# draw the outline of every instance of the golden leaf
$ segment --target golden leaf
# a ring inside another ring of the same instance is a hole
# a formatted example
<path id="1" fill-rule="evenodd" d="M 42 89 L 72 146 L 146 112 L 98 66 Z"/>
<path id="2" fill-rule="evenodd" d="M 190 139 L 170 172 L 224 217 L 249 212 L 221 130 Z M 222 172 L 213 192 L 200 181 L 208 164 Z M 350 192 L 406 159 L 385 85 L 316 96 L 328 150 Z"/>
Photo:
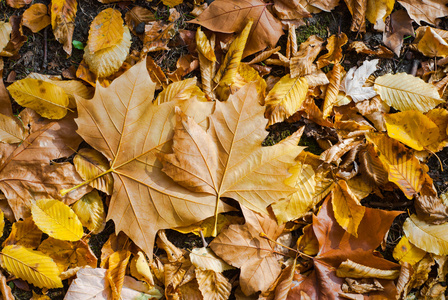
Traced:
<path id="1" fill-rule="evenodd" d="M 385 117 L 387 132 L 389 136 L 418 151 L 429 148 L 428 147 L 432 144 L 437 142 L 439 138 L 439 129 L 435 123 L 421 112 L 417 111 L 406 111 L 393 114 L 386 114 Z"/>
<path id="2" fill-rule="evenodd" d="M 12 144 L 15 143 L 19 143 L 23 141 L 26 137 L 26 135 L 23 126 L 19 120 L 14 117 L 0 114 L 0 142 Z"/>
<path id="3" fill-rule="evenodd" d="M 10 23 L 8 22 L 0 21 L 0 53 L 1 53 L 8 43 L 10 39 L 10 35 L 12 31 L 12 27 Z"/>
<path id="4" fill-rule="evenodd" d="M 73 160 L 76 170 L 80 175 L 83 180 L 90 180 L 96 178 L 88 183 L 89 185 L 111 196 L 113 189 L 114 180 L 111 174 L 106 174 L 99 178 L 97 178 L 99 174 L 106 172 L 110 168 L 108 160 L 99 152 L 93 149 L 83 148 L 78 151 Z"/>
<path id="5" fill-rule="evenodd" d="M 220 273 L 210 270 L 204 270 L 197 268 L 195 272 L 199 287 L 200 292 L 201 291 L 204 300 L 225 300 L 229 298 L 232 289 L 232 285 L 226 277 Z"/>
<path id="6" fill-rule="evenodd" d="M 366 17 L 369 21 L 370 23 L 375 24 L 376 24 L 378 20 L 385 20 L 387 16 L 389 16 L 391 13 L 393 9 L 395 4 L 395 0 L 368 0 L 367 3 L 366 13 Z"/>
<path id="7" fill-rule="evenodd" d="M 0 235 L 3 235 L 5 223 L 3 210 L 0 209 Z"/>
<path id="8" fill-rule="evenodd" d="M 303 77 L 291 78 L 289 74 L 283 77 L 275 84 L 266 97 L 265 102 L 266 110 L 265 117 L 269 119 L 268 126 L 283 121 L 292 115 L 298 110 L 299 110 L 306 98 L 308 90 L 308 85 L 307 80 Z"/>
<path id="9" fill-rule="evenodd" d="M 388 171 L 388 176 L 389 180 L 395 183 L 403 192 L 408 199 L 412 199 L 414 195 L 420 191 L 424 180 L 424 172 L 419 162 L 412 152 L 399 142 L 386 136 L 386 135 L 378 133 L 370 133 L 365 136 L 369 142 L 373 143 L 383 164 Z"/>
<path id="10" fill-rule="evenodd" d="M 30 6 L 23 14 L 23 25 L 29 28 L 34 33 L 38 32 L 46 27 L 51 24 L 51 20 L 48 14 L 48 10 L 46 5 L 42 3 L 37 3 Z M 1 45 L 0 47 L 0 53 L 1 51 Z"/>
<path id="11" fill-rule="evenodd" d="M 13 223 L 11 232 L 6 240 L 4 241 L 3 246 L 14 245 L 19 245 L 23 246 L 27 248 L 33 248 L 31 249 L 37 248 L 41 241 L 42 235 L 42 231 L 37 227 L 31 217 L 29 217 L 19 221 Z"/>
<path id="12" fill-rule="evenodd" d="M 218 257 L 208 248 L 202 247 L 204 248 L 195 248 L 191 250 L 190 257 L 191 263 L 196 267 L 203 270 L 210 270 L 216 272 L 221 272 L 232 269 L 234 268 L 228 264 Z"/>
<path id="13" fill-rule="evenodd" d="M 104 206 L 102 200 L 100 196 L 96 190 L 91 192 L 83 196 L 83 197 L 73 204 L 72 208 L 75 213 L 78 217 L 83 226 L 90 230 L 93 234 L 97 234 L 102 231 L 105 225 L 105 211 Z"/>
<path id="14" fill-rule="evenodd" d="M 77 9 L 77 0 L 52 0 L 51 3 L 51 23 L 56 40 L 63 44 L 63 48 L 68 55 L 71 55 L 72 49 L 72 38 L 74 30 L 75 24 L 75 20 Z"/>
<path id="15" fill-rule="evenodd" d="M 313 68 L 313 62 L 321 50 L 324 40 L 319 37 L 315 35 L 311 35 L 305 42 L 301 43 L 299 50 L 296 56 L 292 57 L 290 61 L 290 77 L 294 78 L 306 75 L 311 73 Z"/>
<path id="16" fill-rule="evenodd" d="M 361 205 L 357 198 L 349 188 L 347 184 L 344 180 L 339 180 L 336 185 L 336 186 L 332 191 L 332 205 L 334 213 L 335 218 L 339 225 L 343 228 L 349 233 L 356 237 L 358 237 L 357 229 L 364 216 L 365 211 L 365 207 Z"/>
<path id="17" fill-rule="evenodd" d="M 423 55 L 431 57 L 446 57 L 448 54 L 448 44 L 438 33 L 428 26 L 423 36 L 419 41 L 417 45 L 417 48 Z"/>
<path id="18" fill-rule="evenodd" d="M 330 64 L 339 64 L 343 56 L 342 50 L 342 46 L 343 46 L 347 43 L 348 39 L 345 33 L 342 32 L 340 35 L 332 35 L 327 39 L 327 43 L 326 48 L 329 53 L 320 56 L 317 62 L 317 65 L 319 69 Z"/>
<path id="19" fill-rule="evenodd" d="M 448 136 L 447 132 L 448 126 L 448 111 L 443 108 L 437 108 L 433 109 L 426 113 L 426 117 L 428 117 L 431 121 L 435 123 L 439 131 L 439 139 L 433 144 L 428 147 L 430 149 L 434 152 L 438 152 L 448 145 Z"/>
<path id="20" fill-rule="evenodd" d="M 339 63 L 335 63 L 332 70 L 329 74 L 329 80 L 330 82 L 326 89 L 324 102 L 323 107 L 323 117 L 326 118 L 330 115 L 334 106 L 341 105 L 338 103 L 339 97 L 338 99 L 339 89 L 341 83 L 343 67 Z"/>
<path id="21" fill-rule="evenodd" d="M 336 271 L 336 275 L 339 277 L 362 278 L 376 278 L 381 279 L 394 280 L 398 278 L 400 271 L 398 270 L 383 270 L 370 267 L 354 262 L 349 259 L 345 260 L 347 261 L 342 262 Z"/>
<path id="22" fill-rule="evenodd" d="M 247 64 L 241 63 L 238 68 L 238 70 L 234 84 L 232 86 L 232 91 L 235 91 L 241 88 L 245 85 L 251 82 L 255 82 L 257 89 L 257 93 L 261 101 L 265 100 L 264 99 L 267 86 L 266 82 L 259 74 L 254 68 Z"/>
<path id="23" fill-rule="evenodd" d="M 130 269 L 132 275 L 138 279 L 145 281 L 149 286 L 154 286 L 154 281 L 153 276 L 151 272 L 150 267 L 143 252 L 139 251 L 135 257 L 131 260 Z"/>
<path id="24" fill-rule="evenodd" d="M 173 229 L 180 232 L 185 234 L 188 233 L 192 233 L 198 236 L 201 236 L 201 232 L 204 237 L 212 237 L 215 224 L 215 218 L 216 217 L 212 216 L 198 223 L 187 226 L 174 228 Z M 216 224 L 216 229 L 218 234 L 223 230 L 221 229 L 227 228 L 230 224 L 241 223 L 242 218 L 238 216 L 233 216 L 218 214 Z"/>
<path id="25" fill-rule="evenodd" d="M 69 104 L 69 97 L 62 88 L 51 83 L 35 79 L 27 78 L 15 82 L 8 87 L 8 89 L 15 101 L 22 106 L 31 108 L 45 118 L 54 119 L 62 119 L 67 113 L 67 108 Z"/>
<path id="26" fill-rule="evenodd" d="M 59 200 L 45 199 L 39 199 L 31 206 L 31 211 L 35 224 L 45 233 L 52 237 L 63 240 L 72 241 L 77 241 L 83 237 L 83 230 L 82 225 L 78 218 L 71 208 Z"/>
<path id="27" fill-rule="evenodd" d="M 131 254 L 132 253 L 126 250 L 120 250 L 122 251 L 115 252 L 108 257 L 107 265 L 106 278 L 110 285 L 112 292 L 112 300 L 119 300 L 125 277 L 126 266 L 127 266 Z"/>
<path id="28" fill-rule="evenodd" d="M 200 27 L 198 27 L 197 30 L 195 38 L 196 42 L 196 46 L 199 53 L 200 53 L 207 59 L 212 62 L 216 61 L 216 58 L 215 53 L 207 37 Z"/>
<path id="29" fill-rule="evenodd" d="M 116 10 L 112 8 L 107 8 L 100 12 L 95 18 L 91 24 L 90 27 L 88 39 L 89 49 L 91 53 L 114 46 L 120 42 L 123 37 L 124 33 L 123 21 L 121 15 L 120 11 Z"/>
<path id="30" fill-rule="evenodd" d="M 415 245 L 419 248 L 431 253 L 439 255 L 448 255 L 448 223 L 437 225 L 432 225 L 420 220 L 416 215 L 411 215 L 405 222 L 403 225 L 403 230 L 406 236 L 411 243 Z"/>
<path id="31" fill-rule="evenodd" d="M 393 258 L 401 263 L 404 262 L 410 263 L 408 264 L 414 265 L 420 261 L 426 254 L 427 252 L 417 247 L 411 243 L 409 241 L 406 236 L 402 236 L 402 237 L 399 242 L 395 247 L 393 251 Z"/>
<path id="32" fill-rule="evenodd" d="M 184 101 L 196 96 L 199 101 L 207 101 L 203 92 L 199 88 L 196 84 L 197 82 L 196 77 L 190 78 L 180 81 L 174 82 L 167 86 L 158 96 L 154 102 L 158 104 L 164 103 L 170 101 Z"/>
<path id="33" fill-rule="evenodd" d="M 441 99 L 436 88 L 431 84 L 425 82 L 421 79 L 405 73 L 399 73 L 397 74 L 387 74 L 380 77 L 376 78 L 374 86 L 375 91 L 380 95 L 381 99 L 389 105 L 401 111 L 412 110 L 416 110 L 422 112 L 426 112 L 438 105 L 438 104 L 446 102 Z"/>
<path id="34" fill-rule="evenodd" d="M 15 276 L 25 280 L 34 285 L 41 288 L 59 288 L 63 287 L 59 274 L 60 273 L 55 263 L 52 259 L 41 252 L 26 248 L 22 246 L 14 245 L 4 247 L 1 253 L 3 267 Z"/>
<path id="35" fill-rule="evenodd" d="M 94 53 L 90 50 L 89 40 L 84 50 L 84 60 L 88 65 L 90 70 L 94 73 L 100 78 L 109 76 L 115 73 L 121 67 L 127 56 L 130 48 L 131 42 L 131 35 L 129 30 L 127 26 L 124 26 L 123 36 L 119 43 L 111 47 L 99 50 Z"/>

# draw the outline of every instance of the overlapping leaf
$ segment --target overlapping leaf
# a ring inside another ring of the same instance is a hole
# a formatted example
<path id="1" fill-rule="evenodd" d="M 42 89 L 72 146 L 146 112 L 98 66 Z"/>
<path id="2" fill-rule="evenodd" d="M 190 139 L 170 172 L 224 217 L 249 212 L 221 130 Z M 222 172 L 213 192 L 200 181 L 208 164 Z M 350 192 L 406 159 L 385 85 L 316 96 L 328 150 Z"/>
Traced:
<path id="1" fill-rule="evenodd" d="M 63 48 L 68 55 L 71 55 L 72 49 L 72 38 L 74 30 L 75 24 L 75 20 L 77 9 L 77 0 L 53 0 L 51 3 L 51 23 L 55 37 L 62 45 L 63 43 Z"/>

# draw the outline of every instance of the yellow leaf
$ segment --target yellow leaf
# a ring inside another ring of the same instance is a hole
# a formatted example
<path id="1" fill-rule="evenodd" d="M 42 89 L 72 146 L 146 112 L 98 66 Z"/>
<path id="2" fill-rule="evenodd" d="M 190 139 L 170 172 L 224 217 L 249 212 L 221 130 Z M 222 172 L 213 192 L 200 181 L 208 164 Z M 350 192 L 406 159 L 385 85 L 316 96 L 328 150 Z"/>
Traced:
<path id="1" fill-rule="evenodd" d="M 130 268 L 131 274 L 132 275 L 138 279 L 141 280 L 145 281 L 149 286 L 154 286 L 154 281 L 153 276 L 151 272 L 150 267 L 143 252 L 139 251 L 135 257 L 131 260 Z"/>
<path id="2" fill-rule="evenodd" d="M 33 291 L 33 297 L 29 300 L 51 300 L 51 298 L 49 296 L 45 295 L 41 295 L 37 294 Z"/>
<path id="3" fill-rule="evenodd" d="M 411 243 L 424 250 L 428 252 L 433 253 L 439 255 L 448 255 L 448 223 L 444 223 L 439 225 L 432 225 L 425 222 L 421 220 L 415 215 L 411 215 L 405 222 L 403 225 L 403 230 L 406 236 Z"/>
<path id="4" fill-rule="evenodd" d="M 89 266 L 93 268 L 97 267 L 97 259 L 86 242 L 81 241 L 77 242 L 62 241 L 50 237 L 45 239 L 38 248 L 38 250 L 52 258 L 53 260 L 58 266 L 61 272 L 63 272 L 70 268 Z"/>
<path id="5" fill-rule="evenodd" d="M 389 181 L 394 182 L 403 192 L 408 199 L 412 199 L 414 195 L 420 191 L 424 180 L 424 172 L 419 162 L 412 152 L 399 142 L 383 134 L 377 133 L 369 133 L 365 136 L 369 142 L 373 143 L 381 161 L 388 172 Z"/>
<path id="6" fill-rule="evenodd" d="M 123 22 L 120 11 L 116 10 L 112 8 L 107 8 L 99 13 L 92 22 L 90 26 L 89 34 L 88 38 L 89 50 L 93 53 L 100 50 L 108 48 L 114 46 L 120 42 L 123 37 L 124 31 Z"/>
<path id="7" fill-rule="evenodd" d="M 73 204 L 72 208 L 75 213 L 78 217 L 83 226 L 85 227 L 94 234 L 98 234 L 104 228 L 105 222 L 105 213 L 104 206 L 102 200 L 100 196 L 96 190 L 95 190 L 85 195 L 79 200 Z"/>
<path id="8" fill-rule="evenodd" d="M 131 252 L 126 250 L 122 250 L 112 253 L 108 258 L 106 276 L 106 278 L 110 285 L 112 292 L 112 296 L 114 300 L 120 300 L 121 288 L 122 290 L 125 275 L 126 267 L 130 258 Z"/>
<path id="9" fill-rule="evenodd" d="M 417 247 L 411 243 L 409 241 L 406 237 L 407 236 L 402 236 L 402 237 L 399 242 L 395 247 L 393 251 L 393 258 L 401 263 L 404 262 L 410 263 L 408 264 L 414 265 L 420 261 L 426 254 L 427 252 Z"/>
<path id="10" fill-rule="evenodd" d="M 435 123 L 421 112 L 417 111 L 405 111 L 392 114 L 387 114 L 384 116 L 386 123 L 387 132 L 390 137 L 395 139 L 416 150 L 420 151 L 427 148 L 430 145 L 438 141 L 439 137 L 439 129 Z"/>
<path id="11" fill-rule="evenodd" d="M 89 185 L 109 195 L 112 195 L 114 180 L 111 173 L 107 173 L 97 179 L 96 177 L 110 169 L 109 162 L 101 153 L 93 149 L 83 148 L 78 151 L 73 160 L 76 170 L 80 175 L 83 180 L 90 180 L 96 178 L 95 180 L 89 182 Z"/>
<path id="12" fill-rule="evenodd" d="M 15 101 L 22 106 L 31 108 L 45 118 L 54 119 L 62 119 L 67 113 L 67 108 L 69 104 L 69 97 L 62 88 L 51 83 L 35 79 L 27 78 L 15 82 L 8 87 L 8 89 Z"/>
<path id="13" fill-rule="evenodd" d="M 69 55 L 71 55 L 72 49 L 72 38 L 74 30 L 75 24 L 75 20 L 77 9 L 77 0 L 51 0 L 51 23 L 53 31 L 55 37 L 63 46 L 64 51 Z"/>
<path id="14" fill-rule="evenodd" d="M 198 27 L 197 30 L 195 38 L 196 39 L 196 43 L 197 51 L 202 54 L 205 58 L 212 62 L 216 61 L 216 58 L 215 53 L 207 37 L 200 27 Z"/>
<path id="15" fill-rule="evenodd" d="M 0 53 L 1 53 L 8 43 L 10 39 L 10 35 L 12 30 L 12 28 L 11 24 L 3 21 L 0 21 Z"/>
<path id="16" fill-rule="evenodd" d="M 266 108 L 265 117 L 269 119 L 268 126 L 283 121 L 292 115 L 298 110 L 300 109 L 306 97 L 308 90 L 308 85 L 307 80 L 303 77 L 291 78 L 289 74 L 281 78 L 270 91 L 266 97 L 265 102 Z"/>
<path id="17" fill-rule="evenodd" d="M 62 202 L 57 200 L 49 199 L 39 199 L 31 206 L 31 211 L 35 224 L 46 234 L 57 239 L 71 241 L 77 241 L 83 237 L 83 230 L 82 225 L 78 218 L 71 208 Z"/>
<path id="18" fill-rule="evenodd" d="M 288 170 L 292 175 L 285 180 L 285 184 L 286 184 L 297 189 L 297 191 L 283 200 L 278 201 L 272 204 L 271 206 L 276 217 L 279 223 L 280 224 L 300 218 L 306 214 L 316 203 L 313 195 L 315 191 L 316 182 L 315 179 L 315 173 L 312 166 L 299 162 L 298 164 Z"/>
<path id="19" fill-rule="evenodd" d="M 204 237 L 213 237 L 213 231 L 215 223 L 215 218 L 216 217 L 212 216 L 198 223 L 187 226 L 174 228 L 173 229 L 180 232 L 185 234 L 188 233 L 192 233 L 198 236 L 201 236 L 200 231 Z M 237 216 L 233 216 L 218 214 L 216 223 L 217 227 L 217 232 L 218 234 L 225 228 L 232 224 L 238 223 L 242 223 L 242 217 Z"/>
<path id="20" fill-rule="evenodd" d="M 210 270 L 195 269 L 195 272 L 199 287 L 200 292 L 201 291 L 204 300 L 225 300 L 229 298 L 232 289 L 232 285 L 226 277 L 220 273 Z"/>
<path id="21" fill-rule="evenodd" d="M 325 118 L 329 116 L 332 112 L 333 106 L 337 106 L 342 104 L 338 104 L 338 100 L 339 88 L 341 83 L 343 67 L 337 62 L 333 67 L 332 71 L 328 74 L 330 83 L 327 87 L 325 94 L 325 98 L 323 106 L 323 117 Z M 343 104 L 348 104 L 347 102 Z"/>
<path id="22" fill-rule="evenodd" d="M 383 270 L 370 267 L 354 262 L 349 259 L 345 260 L 347 261 L 342 262 L 336 271 L 336 276 L 344 278 L 344 277 L 357 278 L 376 278 L 381 279 L 394 280 L 398 278 L 400 271 L 398 270 Z"/>
<path id="23" fill-rule="evenodd" d="M 49 82 L 58 86 L 62 88 L 66 93 L 69 97 L 69 108 L 76 108 L 76 105 L 75 96 L 77 96 L 81 97 L 85 99 L 91 99 L 93 95 L 93 91 L 82 83 L 82 82 L 75 80 L 68 80 L 64 81 L 50 80 Z"/>
<path id="24" fill-rule="evenodd" d="M 313 224 L 307 224 L 303 229 L 303 235 L 298 238 L 296 245 L 297 243 L 297 249 L 302 252 L 309 255 L 313 256 L 318 254 L 319 250 L 319 242 L 313 230 L 312 225 Z"/>
<path id="25" fill-rule="evenodd" d="M 234 269 L 234 268 L 215 255 L 210 248 L 195 248 L 191 251 L 190 256 L 191 263 L 197 268 L 205 270 L 209 270 L 217 272 L 222 272 L 227 270 Z"/>
<path id="26" fill-rule="evenodd" d="M 127 56 L 130 48 L 131 42 L 131 35 L 129 30 L 127 26 L 124 26 L 123 36 L 119 43 L 113 46 L 100 50 L 99 50 L 94 53 L 90 50 L 89 40 L 84 50 L 84 60 L 88 65 L 90 70 L 94 73 L 101 78 L 109 76 L 115 73 L 121 67 Z"/>
<path id="27" fill-rule="evenodd" d="M 380 77 L 376 78 L 374 85 L 375 91 L 380 95 L 381 99 L 389 105 L 401 111 L 412 110 L 416 110 L 422 112 L 426 112 L 438 105 L 438 104 L 446 102 L 440 98 L 440 97 L 436 87 L 434 85 L 427 83 L 421 79 L 405 73 L 400 73 L 396 74 L 387 74 Z"/>
<path id="28" fill-rule="evenodd" d="M 447 132 L 448 126 L 448 112 L 446 109 L 442 108 L 435 108 L 437 109 L 430 110 L 426 115 L 429 119 L 435 123 L 439 131 L 439 138 L 437 142 L 433 144 L 428 147 L 429 148 L 434 152 L 438 152 L 448 145 L 448 136 Z"/>
<path id="29" fill-rule="evenodd" d="M 365 211 L 365 207 L 361 205 L 359 201 L 353 193 L 348 187 L 346 182 L 343 179 L 337 182 L 335 189 L 334 188 L 332 192 L 332 205 L 334 213 L 335 218 L 340 226 L 346 230 L 349 233 L 356 237 L 358 237 L 357 229 L 364 216 Z"/>
<path id="30" fill-rule="evenodd" d="M 242 32 L 235 39 L 232 43 L 215 77 L 214 78 L 215 82 L 222 86 L 230 86 L 235 80 L 238 68 L 242 58 L 243 53 L 249 33 L 253 23 L 253 21 L 249 20 Z"/>
<path id="31" fill-rule="evenodd" d="M 438 33 L 428 26 L 423 36 L 419 41 L 417 45 L 417 48 L 423 55 L 431 57 L 446 57 L 448 54 L 448 44 Z"/>
<path id="32" fill-rule="evenodd" d="M 389 16 L 391 13 L 393 9 L 395 4 L 395 0 L 367 0 L 367 5 L 366 12 L 365 14 L 370 23 L 375 24 L 379 20 L 385 20 L 387 16 Z"/>
<path id="33" fill-rule="evenodd" d="M 318 58 L 317 65 L 319 69 L 330 64 L 339 64 L 343 56 L 342 50 L 342 46 L 343 46 L 347 43 L 348 39 L 345 33 L 342 32 L 340 35 L 332 35 L 328 38 L 326 48 L 328 53 L 323 55 Z"/>
<path id="34" fill-rule="evenodd" d="M 5 223 L 4 219 L 4 215 L 3 210 L 0 209 L 0 236 L 4 235 L 3 234 Z"/>
<path id="35" fill-rule="evenodd" d="M 33 248 L 31 249 L 37 248 L 41 241 L 42 236 L 42 232 L 35 224 L 31 217 L 29 217 L 24 220 L 15 222 L 12 224 L 12 228 L 8 238 L 4 241 L 3 246 L 12 245 L 19 245 L 23 246 L 27 248 Z"/>
<path id="36" fill-rule="evenodd" d="M 184 0 L 162 0 L 163 4 L 167 6 L 172 7 L 176 6 L 184 2 L 182 1 Z"/>
<path id="37" fill-rule="evenodd" d="M 41 252 L 26 248 L 22 246 L 14 245 L 4 247 L 1 253 L 3 267 L 5 268 L 16 277 L 23 279 L 32 284 L 41 288 L 59 288 L 63 287 L 59 274 L 60 273 L 56 265 L 52 259 Z"/>
<path id="38" fill-rule="evenodd" d="M 23 14 L 23 26 L 27 27 L 34 33 L 38 32 L 46 27 L 51 24 L 51 20 L 48 11 L 47 5 L 41 3 L 37 3 L 30 6 Z"/>
<path id="39" fill-rule="evenodd" d="M 257 90 L 257 94 L 259 95 L 261 102 L 264 98 L 267 85 L 265 81 L 254 68 L 247 64 L 241 63 L 238 68 L 238 70 L 234 84 L 232 86 L 232 91 L 238 89 L 242 87 L 246 84 L 252 82 L 256 83 Z"/>
<path id="40" fill-rule="evenodd" d="M 196 85 L 197 81 L 196 77 L 174 82 L 167 86 L 158 96 L 155 101 L 158 104 L 164 103 L 170 101 L 184 101 L 191 98 L 195 95 L 198 95 L 198 100 L 203 101 L 207 101 L 203 92 L 199 89 L 200 88 Z"/>
<path id="41" fill-rule="evenodd" d="M 12 144 L 15 143 L 19 143 L 23 141 L 26 137 L 24 129 L 22 125 L 19 120 L 14 117 L 9 116 L 0 114 L 0 142 Z"/>

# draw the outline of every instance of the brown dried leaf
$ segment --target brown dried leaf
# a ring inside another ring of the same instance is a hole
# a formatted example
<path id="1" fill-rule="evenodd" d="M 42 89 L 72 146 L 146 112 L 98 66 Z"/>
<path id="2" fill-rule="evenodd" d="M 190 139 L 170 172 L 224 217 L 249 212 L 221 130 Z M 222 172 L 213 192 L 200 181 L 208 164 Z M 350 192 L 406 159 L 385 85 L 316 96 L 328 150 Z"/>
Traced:
<path id="1" fill-rule="evenodd" d="M 339 64 L 343 56 L 342 50 L 342 46 L 343 46 L 348 42 L 348 38 L 344 32 L 339 35 L 333 35 L 328 38 L 326 48 L 328 52 L 324 55 L 320 56 L 317 62 L 317 66 L 319 69 L 330 64 Z"/>
<path id="2" fill-rule="evenodd" d="M 2 50 L 0 46 L 0 56 L 12 57 L 18 54 L 20 49 L 24 43 L 29 39 L 24 35 L 22 29 L 22 16 L 12 16 L 8 19 L 12 29 L 10 39 L 6 45 Z"/>
<path id="3" fill-rule="evenodd" d="M 302 76 L 312 73 L 312 65 L 317 56 L 322 49 L 322 47 L 324 40 L 319 37 L 315 35 L 311 35 L 305 42 L 301 43 L 297 56 L 292 57 L 290 61 L 290 74 L 291 78 Z"/>
<path id="4" fill-rule="evenodd" d="M 48 10 L 46 5 L 41 3 L 36 3 L 29 7 L 23 14 L 23 26 L 28 27 L 31 31 L 35 33 L 50 25 L 51 21 L 50 17 L 48 14 Z"/>
<path id="5" fill-rule="evenodd" d="M 422 20 L 432 25 L 436 25 L 437 19 L 448 15 L 448 8 L 446 5 L 448 2 L 447 0 L 397 0 L 407 11 L 409 15 L 416 23 L 420 25 Z"/>
<path id="6" fill-rule="evenodd" d="M 72 49 L 72 38 L 74 30 L 75 24 L 75 20 L 77 9 L 77 0 L 53 0 L 51 4 L 51 23 L 55 37 L 63 46 L 64 51 L 69 55 L 71 55 Z"/>
<path id="7" fill-rule="evenodd" d="M 412 24 L 412 20 L 407 13 L 406 10 L 398 10 L 391 14 L 389 23 L 386 23 L 386 27 L 385 31 L 383 35 L 383 41 L 384 45 L 391 49 L 399 57 L 403 43 L 403 37 L 408 35 L 415 36 L 414 31 Z"/>

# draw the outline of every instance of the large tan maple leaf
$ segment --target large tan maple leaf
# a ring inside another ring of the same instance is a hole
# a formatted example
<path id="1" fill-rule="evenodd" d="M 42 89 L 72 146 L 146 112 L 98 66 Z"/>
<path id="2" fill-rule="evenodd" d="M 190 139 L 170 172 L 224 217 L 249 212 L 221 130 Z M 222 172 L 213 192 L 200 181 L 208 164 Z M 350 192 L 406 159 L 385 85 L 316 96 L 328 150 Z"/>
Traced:
<path id="1" fill-rule="evenodd" d="M 264 128 L 267 121 L 264 117 L 264 107 L 259 104 L 257 94 L 256 85 L 252 83 L 243 87 L 225 102 L 216 102 L 215 112 L 210 117 L 210 127 L 206 132 L 190 117 L 176 109 L 177 121 L 173 141 L 173 154 L 164 154 L 160 155 L 163 162 L 163 171 L 180 184 L 193 191 L 206 193 L 215 196 L 217 204 L 221 197 L 233 198 L 243 205 L 258 212 L 268 214 L 266 207 L 272 203 L 293 193 L 297 190 L 283 182 L 290 174 L 287 169 L 294 164 L 295 159 L 304 148 L 298 145 L 303 129 L 296 132 L 288 138 L 271 147 L 261 147 L 262 142 L 268 133 Z"/>
<path id="2" fill-rule="evenodd" d="M 178 106 L 186 112 L 195 116 L 195 120 L 204 126 L 207 124 L 206 116 L 210 114 L 213 107 L 213 102 L 200 102 L 194 99 L 183 101 L 173 101 L 157 105 L 152 103 L 155 85 L 151 80 L 143 60 L 118 78 L 107 89 L 98 85 L 93 99 L 88 100 L 76 98 L 79 116 L 76 120 L 79 135 L 94 148 L 104 154 L 110 160 L 110 169 L 94 178 L 98 178 L 112 172 L 114 179 L 114 189 L 107 217 L 115 222 L 116 232 L 123 231 L 151 257 L 156 233 L 160 229 L 189 225 L 213 215 L 215 207 L 215 198 L 208 194 L 192 192 L 177 184 L 161 171 L 162 166 L 155 153 L 170 150 L 174 120 L 174 107 Z"/>

